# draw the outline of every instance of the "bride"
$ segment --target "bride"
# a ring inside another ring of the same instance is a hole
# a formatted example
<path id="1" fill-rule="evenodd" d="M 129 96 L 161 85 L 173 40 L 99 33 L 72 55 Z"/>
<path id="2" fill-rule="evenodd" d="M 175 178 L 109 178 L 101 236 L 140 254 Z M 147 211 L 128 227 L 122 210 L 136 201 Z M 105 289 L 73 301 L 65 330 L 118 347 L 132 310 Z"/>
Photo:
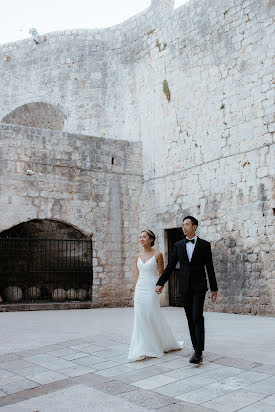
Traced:
<path id="1" fill-rule="evenodd" d="M 136 270 L 134 284 L 134 325 L 128 359 L 131 361 L 141 360 L 147 357 L 161 357 L 166 352 L 183 348 L 183 343 L 176 340 L 166 320 L 161 312 L 160 305 L 160 295 L 155 292 L 155 286 L 164 269 L 163 256 L 161 252 L 152 248 L 155 241 L 155 235 L 151 230 L 148 229 L 141 231 L 139 239 L 140 243 L 143 248 L 143 253 L 135 257 L 135 264 Z"/>

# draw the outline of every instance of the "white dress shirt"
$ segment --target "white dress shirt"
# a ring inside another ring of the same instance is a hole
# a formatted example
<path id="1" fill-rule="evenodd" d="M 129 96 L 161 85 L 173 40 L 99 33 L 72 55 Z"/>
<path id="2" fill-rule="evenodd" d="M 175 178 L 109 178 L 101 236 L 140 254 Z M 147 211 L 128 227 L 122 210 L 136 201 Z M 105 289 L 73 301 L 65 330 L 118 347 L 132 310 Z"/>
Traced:
<path id="1" fill-rule="evenodd" d="M 190 242 L 187 242 L 186 245 L 186 249 L 189 261 L 190 262 L 192 258 L 193 252 L 196 244 L 197 238 L 197 236 L 196 236 L 191 239 L 190 240 L 194 239 L 195 241 L 194 243 Z M 186 239 L 188 239 L 187 237 Z"/>

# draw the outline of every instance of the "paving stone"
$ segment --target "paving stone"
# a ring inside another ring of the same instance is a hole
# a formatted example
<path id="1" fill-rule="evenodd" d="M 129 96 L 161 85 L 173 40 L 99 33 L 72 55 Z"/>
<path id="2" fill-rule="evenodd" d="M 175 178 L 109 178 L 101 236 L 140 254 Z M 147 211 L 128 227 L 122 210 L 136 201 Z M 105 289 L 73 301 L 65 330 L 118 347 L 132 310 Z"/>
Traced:
<path id="1" fill-rule="evenodd" d="M 83 352 L 93 354 L 98 352 L 99 354 L 96 356 L 100 356 L 101 353 L 106 350 L 101 346 L 93 344 L 88 344 L 88 346 L 85 346 L 81 349 L 83 349 Z M 81 351 L 80 347 L 78 350 Z M 72 347 L 69 348 L 72 349 Z"/>
<path id="2" fill-rule="evenodd" d="M 152 377 L 146 378 L 132 383 L 132 385 L 136 386 L 143 389 L 147 389 L 150 390 L 158 387 L 164 385 L 166 385 L 172 382 L 174 382 L 177 380 L 174 378 L 166 375 L 160 374 Z"/>
<path id="3" fill-rule="evenodd" d="M 11 371 L 3 370 L 5 369 L 0 369 L 0 380 L 3 379 L 10 377 L 14 375 Z"/>
<path id="4" fill-rule="evenodd" d="M 164 364 L 165 362 L 163 358 L 148 358 L 139 361 L 129 362 L 129 367 L 134 370 L 142 369 L 145 368 L 161 364 Z M 169 366 L 168 368 L 167 366 L 167 370 L 170 370 Z"/>
<path id="5" fill-rule="evenodd" d="M 153 391 L 169 396 L 177 397 L 179 395 L 201 387 L 208 386 L 213 382 L 213 380 L 208 378 L 204 378 L 200 375 L 196 376 L 195 376 L 183 379 L 157 388 L 153 389 Z"/>
<path id="6" fill-rule="evenodd" d="M 167 370 L 167 368 L 166 368 L 159 364 L 159 365 L 149 367 L 134 371 L 129 373 L 125 373 L 121 375 L 116 375 L 116 380 L 119 380 L 126 383 L 132 383 L 139 380 L 154 376 L 160 374 L 164 374 Z"/>
<path id="7" fill-rule="evenodd" d="M 121 365 L 120 365 L 102 370 L 98 370 L 96 373 L 104 376 L 108 376 L 111 377 L 122 374 L 122 373 L 126 373 L 130 371 L 132 371 L 131 370 L 127 364 L 123 364 Z M 96 368 L 97 367 L 97 363 L 94 367 Z"/>
<path id="8" fill-rule="evenodd" d="M 3 397 L 7 395 L 7 394 L 0 390 L 0 397 Z"/>
<path id="9" fill-rule="evenodd" d="M 89 353 L 93 353 L 100 357 L 104 359 L 113 359 L 114 356 L 121 355 L 125 353 L 125 349 L 116 349 L 118 350 L 111 349 L 107 348 L 109 349 L 105 349 L 96 351 L 92 351 Z M 85 352 L 87 352 L 86 348 L 85 347 Z"/>
<path id="10" fill-rule="evenodd" d="M 272 396 L 267 397 L 264 399 L 264 403 L 268 403 L 267 404 L 275 406 L 275 395 L 270 395 Z"/>
<path id="11" fill-rule="evenodd" d="M 87 342 L 85 343 L 73 345 L 68 347 L 69 349 L 77 351 L 81 351 L 85 352 L 85 348 L 90 346 L 92 344 Z"/>
<path id="12" fill-rule="evenodd" d="M 76 352 L 76 351 L 72 354 L 61 356 L 62 359 L 67 360 L 73 360 L 80 359 L 86 357 L 87 357 L 87 353 L 81 352 Z"/>
<path id="13" fill-rule="evenodd" d="M 29 366 L 35 366 L 32 364 L 36 364 L 38 365 L 54 371 L 71 367 L 72 363 L 68 361 L 55 357 L 49 354 L 40 354 L 25 358 L 27 360 L 33 363 Z"/>
<path id="14" fill-rule="evenodd" d="M 99 390 L 105 392 L 109 393 L 113 395 L 118 395 L 122 393 L 134 391 L 137 389 L 134 386 L 125 384 L 125 383 L 119 381 L 113 380 L 112 381 L 106 382 L 99 384 L 95 385 L 94 388 Z"/>
<path id="15" fill-rule="evenodd" d="M 29 399 L 46 394 L 57 391 L 61 389 L 75 385 L 76 384 L 70 380 L 75 378 L 70 378 L 62 381 L 57 381 L 52 383 L 21 391 L 13 394 L 8 395 L 5 397 L 0 398 L 0 406 L 12 405 L 26 399 Z"/>
<path id="16" fill-rule="evenodd" d="M 1 355 L 0 356 L 0 364 L 2 368 L 2 363 L 6 363 L 7 362 L 21 359 L 21 356 L 19 354 L 15 353 L 7 353 L 9 354 Z"/>
<path id="17" fill-rule="evenodd" d="M 27 379 L 22 379 L 21 377 L 21 380 L 11 383 L 2 386 L 1 389 L 4 392 L 8 394 L 12 394 L 18 392 L 28 389 L 34 388 L 38 386 L 38 383 L 32 381 Z"/>
<path id="18" fill-rule="evenodd" d="M 23 359 L 27 357 L 35 355 L 40 354 L 46 353 L 46 351 L 45 347 L 38 347 L 40 348 L 35 348 L 19 352 L 18 353 Z M 60 348 L 59 344 L 58 346 L 58 347 Z"/>
<path id="19" fill-rule="evenodd" d="M 106 347 L 109 348 L 111 350 L 117 351 L 121 351 L 123 354 L 128 353 L 129 349 L 129 345 L 127 344 L 121 343 L 117 343 L 115 344 L 113 343 Z"/>
<path id="20" fill-rule="evenodd" d="M 39 383 L 40 384 L 47 384 L 53 382 L 55 382 L 59 380 L 63 380 L 67 378 L 67 376 L 55 371 L 50 370 L 50 371 L 39 373 L 34 375 L 31 379 L 35 382 Z"/>
<path id="21" fill-rule="evenodd" d="M 70 368 L 59 370 L 59 373 L 63 374 L 66 376 L 72 377 L 77 376 L 84 375 L 95 371 L 94 369 L 83 366 L 78 365 Z"/>
<path id="22" fill-rule="evenodd" d="M 182 367 L 187 367 L 185 366 L 189 363 L 188 362 L 187 358 L 183 358 L 185 359 L 176 359 L 165 362 L 163 362 L 163 365 L 171 370 L 180 369 Z"/>
<path id="23" fill-rule="evenodd" d="M 86 356 L 75 360 L 74 363 L 79 365 L 86 366 L 91 366 L 97 364 L 102 363 L 102 358 L 99 357 L 94 355 L 86 355 Z M 116 365 L 120 364 L 118 363 L 120 362 L 116 362 Z"/>
<path id="24" fill-rule="evenodd" d="M 78 384 L 79 383 L 89 386 L 93 386 L 93 387 L 99 384 L 100 384 L 111 381 L 114 379 L 112 377 L 108 377 L 102 376 L 94 373 L 90 373 L 88 374 L 82 375 L 77 377 L 73 377 L 72 380 L 72 381 Z"/>
<path id="25" fill-rule="evenodd" d="M 60 342 L 58 345 L 65 347 L 72 347 L 70 348 L 74 349 L 74 346 L 85 345 L 86 347 L 88 343 L 89 346 L 89 339 L 87 338 L 82 338 L 78 339 L 74 339 L 63 342 Z"/>
<path id="26" fill-rule="evenodd" d="M 32 367 L 25 368 L 17 371 L 15 372 L 19 375 L 30 379 L 35 375 L 40 374 L 38 373 L 48 372 L 49 370 L 43 367 L 36 365 L 35 365 Z"/>
<path id="27" fill-rule="evenodd" d="M 210 371 L 214 370 L 219 369 L 219 365 L 211 364 L 213 363 L 207 363 L 209 364 L 194 365 L 190 365 L 192 364 L 187 365 L 182 368 L 176 369 L 169 371 L 165 372 L 166 375 L 172 376 L 176 378 L 181 379 L 193 376 L 202 374 L 204 370 L 204 372 Z"/>
<path id="28" fill-rule="evenodd" d="M 43 354 L 52 351 L 62 349 L 62 345 L 61 347 L 59 344 L 56 344 L 52 345 L 47 345 L 31 349 L 23 351 L 17 352 L 17 354 L 24 358 L 38 354 Z"/>
<path id="29" fill-rule="evenodd" d="M 253 369 L 256 367 L 262 366 L 261 365 L 261 363 L 255 362 L 251 362 L 244 359 L 238 359 L 227 357 L 223 357 L 216 359 L 215 362 L 222 365 L 230 366 L 242 369 L 246 369 L 248 370 Z"/>
<path id="30" fill-rule="evenodd" d="M 227 389 L 216 382 L 209 385 L 203 387 L 197 388 L 182 394 L 179 394 L 175 397 L 186 402 L 197 404 L 201 404 L 210 400 L 214 399 L 227 393 L 232 391 L 231 389 Z"/>
<path id="31" fill-rule="evenodd" d="M 261 372 L 273 375 L 275 375 L 275 363 L 274 365 L 270 364 L 263 364 L 263 365 L 253 368 L 253 371 Z"/>
<path id="32" fill-rule="evenodd" d="M 174 400 L 171 398 L 153 393 L 153 392 L 142 390 L 144 389 L 139 389 L 129 392 L 120 394 L 119 397 L 125 399 L 134 404 L 137 405 L 149 408 L 160 408 L 160 407 L 169 405 L 173 404 Z"/>
<path id="33" fill-rule="evenodd" d="M 223 357 L 222 356 L 216 353 L 208 352 L 209 351 L 204 351 L 203 353 L 203 357 L 204 361 L 212 362 L 212 361 L 216 362 L 214 361 Z"/>
<path id="34" fill-rule="evenodd" d="M 116 362 L 108 360 L 108 361 L 97 363 L 93 364 L 92 367 L 96 370 L 98 371 L 103 370 L 110 368 L 121 366 L 118 362 Z"/>
<path id="35" fill-rule="evenodd" d="M 76 353 L 76 351 L 70 348 L 64 348 L 56 350 L 47 352 L 51 355 L 58 357 L 62 357 L 67 355 L 71 355 Z"/>
<path id="36" fill-rule="evenodd" d="M 149 409 L 137 406 L 132 404 L 126 400 L 119 398 L 113 396 L 105 393 L 103 398 L 101 392 L 93 388 L 84 386 L 80 384 L 80 385 L 73 386 L 47 394 L 6 406 L 0 408 L 0 412 L 21 412 L 23 411 L 30 412 L 38 410 L 38 411 L 71 412 L 76 411 L 87 412 L 91 411 L 96 412 L 108 412 L 112 411 L 129 412 L 149 412 Z"/>
<path id="37" fill-rule="evenodd" d="M 129 362 L 128 357 L 128 353 L 121 354 L 119 355 L 113 356 L 112 360 L 116 362 L 124 364 L 126 363 L 130 365 Z"/>
<path id="38" fill-rule="evenodd" d="M 202 406 L 212 408 L 220 412 L 233 412 L 239 409 L 249 405 L 265 397 L 265 395 L 247 391 L 245 390 L 237 390 L 219 397 L 217 398 L 202 404 Z"/>
<path id="39" fill-rule="evenodd" d="M 184 402 L 177 402 L 173 404 L 171 404 L 168 406 L 162 407 L 158 409 L 158 412 L 210 412 L 214 410 L 197 405 L 191 404 Z"/>
<path id="40" fill-rule="evenodd" d="M 275 376 L 271 376 L 273 377 L 266 378 L 262 380 L 251 385 L 246 386 L 245 389 L 246 390 L 253 392 L 261 393 L 263 394 L 270 395 L 275 394 Z"/>
<path id="41" fill-rule="evenodd" d="M 4 385 L 6 385 L 10 383 L 13 383 L 19 381 L 23 379 L 22 376 L 13 374 L 14 375 L 1 379 L 0 380 L 0 388 Z"/>
<path id="42" fill-rule="evenodd" d="M 210 370 L 206 372 L 203 372 L 202 376 L 205 377 L 211 378 L 218 381 L 219 380 L 223 380 L 225 379 L 239 374 L 245 372 L 243 369 L 233 368 L 235 367 L 224 366 L 220 366 L 219 364 L 220 367 L 213 370 Z"/>
<path id="43" fill-rule="evenodd" d="M 264 398 L 263 401 L 259 401 L 241 409 L 241 412 L 275 412 L 275 406 L 269 405 L 268 404 L 264 402 L 265 400 Z"/>
<path id="44" fill-rule="evenodd" d="M 239 389 L 244 387 L 248 385 L 262 380 L 268 377 L 270 377 L 271 376 L 263 373 L 262 373 L 250 371 L 246 371 L 231 377 L 220 381 L 220 384 L 224 385 L 224 387 L 227 387 L 233 389 Z"/>
<path id="45" fill-rule="evenodd" d="M 16 360 L 5 362 L 1 364 L 1 368 L 10 371 L 14 371 L 25 368 L 35 366 L 35 364 L 30 361 L 28 361 L 21 359 L 17 359 L 19 360 Z"/>
<path id="46" fill-rule="evenodd" d="M 180 379 L 186 378 L 197 375 L 200 375 L 202 370 L 199 366 L 184 366 L 183 368 L 175 369 L 170 371 L 165 372 L 165 375 L 172 376 L 175 378 Z M 205 371 L 207 370 L 205 369 L 204 369 Z"/>

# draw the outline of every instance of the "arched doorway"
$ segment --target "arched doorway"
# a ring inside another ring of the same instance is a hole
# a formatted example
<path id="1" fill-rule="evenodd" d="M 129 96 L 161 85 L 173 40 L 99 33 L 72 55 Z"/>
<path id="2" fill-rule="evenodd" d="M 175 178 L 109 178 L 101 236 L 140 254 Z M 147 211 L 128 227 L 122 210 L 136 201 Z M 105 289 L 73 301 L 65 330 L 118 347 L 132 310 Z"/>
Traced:
<path id="1" fill-rule="evenodd" d="M 0 233 L 0 296 L 3 302 L 11 303 L 16 302 L 67 301 L 91 300 L 93 275 L 92 266 L 92 241 L 80 231 L 69 225 L 62 222 L 47 219 L 41 220 L 37 219 L 22 223 Z"/>

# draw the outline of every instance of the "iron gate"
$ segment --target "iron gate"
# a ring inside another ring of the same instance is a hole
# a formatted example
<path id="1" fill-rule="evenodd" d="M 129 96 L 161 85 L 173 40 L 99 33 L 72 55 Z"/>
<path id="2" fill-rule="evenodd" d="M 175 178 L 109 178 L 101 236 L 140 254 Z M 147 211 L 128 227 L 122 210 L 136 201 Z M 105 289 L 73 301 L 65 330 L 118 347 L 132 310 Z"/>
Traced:
<path id="1" fill-rule="evenodd" d="M 58 301 L 68 300 L 73 301 L 92 299 L 92 284 L 93 280 L 92 261 L 92 241 L 89 239 L 76 239 L 32 238 L 30 232 L 27 227 L 20 233 L 28 237 L 8 237 L 15 234 L 11 231 L 7 231 L 0 234 L 0 296 L 3 302 L 17 302 L 21 301 L 28 302 L 53 300 Z M 27 221 L 24 225 L 28 225 Z"/>
<path id="2" fill-rule="evenodd" d="M 179 287 L 179 266 L 177 266 L 170 276 L 169 281 L 169 305 L 172 306 L 183 306 L 182 298 Z M 184 236 L 181 228 L 176 228 L 172 229 L 168 229 L 167 231 L 168 245 L 168 260 L 170 260 L 172 256 L 173 252 L 174 243 L 184 238 Z"/>

